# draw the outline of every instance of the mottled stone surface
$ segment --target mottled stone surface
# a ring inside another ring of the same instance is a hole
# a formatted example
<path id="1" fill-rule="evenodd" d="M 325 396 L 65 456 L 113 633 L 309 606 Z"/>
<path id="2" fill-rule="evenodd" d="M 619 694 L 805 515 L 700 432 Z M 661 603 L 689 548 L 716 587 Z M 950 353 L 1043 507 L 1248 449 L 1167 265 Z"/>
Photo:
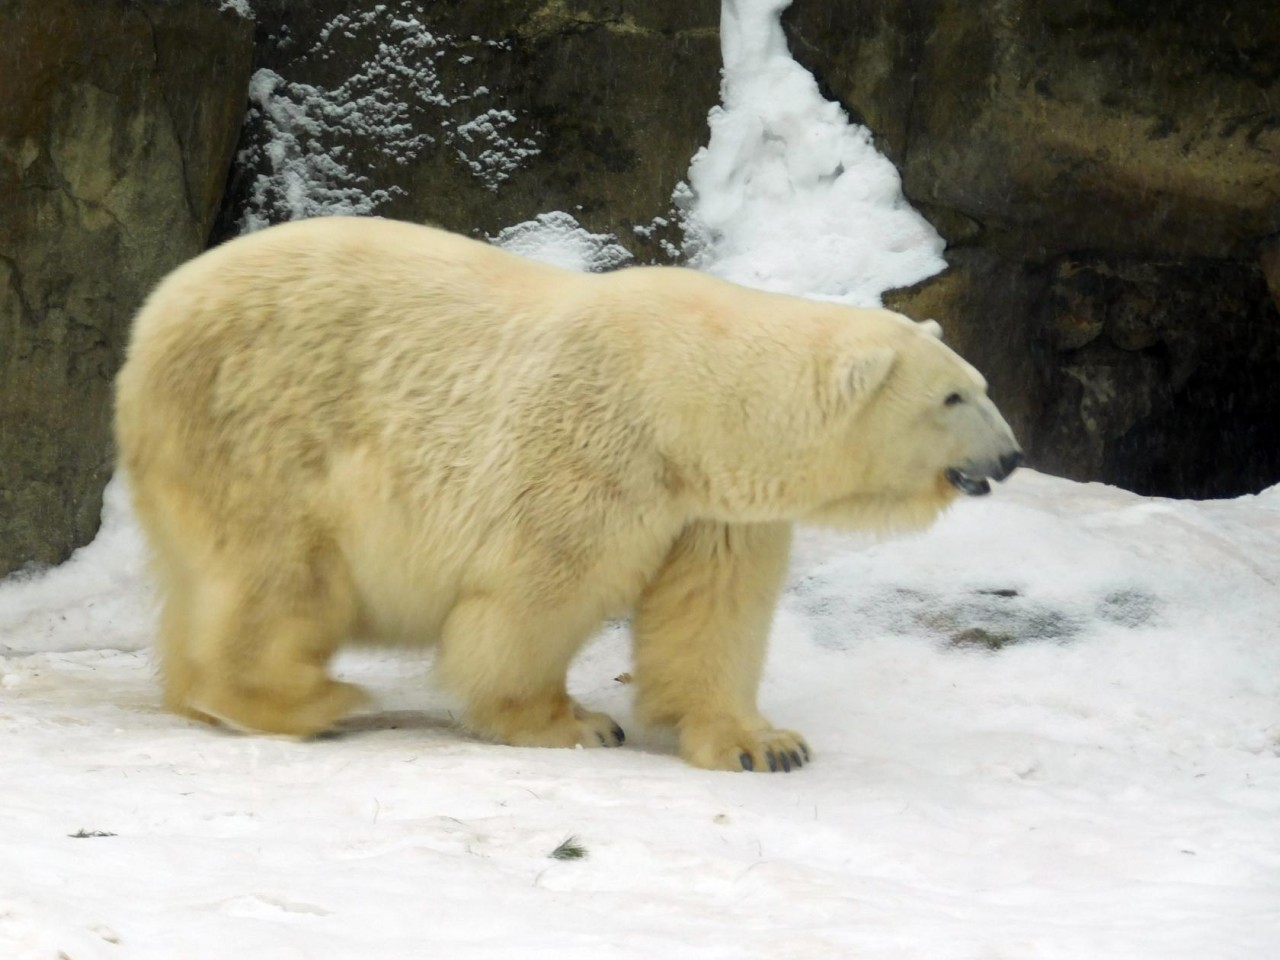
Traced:
<path id="1" fill-rule="evenodd" d="M 511 0 L 422 4 L 405 0 L 301 3 L 271 0 L 258 4 L 259 66 L 280 78 L 250 118 L 221 233 L 299 215 L 299 206 L 281 190 L 290 163 L 321 204 L 300 212 L 329 212 L 349 201 L 355 211 L 435 223 L 459 231 L 490 235 L 545 211 L 566 210 L 592 231 L 614 234 L 643 259 L 668 257 L 660 241 L 678 239 L 678 234 L 652 222 L 670 212 L 672 191 L 687 172 L 689 158 L 707 139 L 707 112 L 719 101 L 719 0 Z M 356 101 L 375 124 L 352 125 L 332 105 Z M 341 159 L 343 170 L 321 169 L 306 160 L 310 151 Z M 283 160 L 265 147 L 271 141 L 291 143 L 294 152 Z"/>
<path id="2" fill-rule="evenodd" d="M 1266 283 L 1278 310 L 1280 310 L 1280 234 L 1266 239 L 1260 247 L 1260 263 Z"/>
<path id="3" fill-rule="evenodd" d="M 1101 254 L 1064 255 L 1045 264 L 1009 258 L 996 251 L 964 246 L 949 254 L 950 268 L 940 276 L 887 297 L 888 304 L 911 314 L 941 317 L 950 342 L 988 374 L 992 393 L 1029 451 L 1031 466 L 1077 480 L 1104 480 L 1148 495 L 1223 497 L 1262 489 L 1280 480 L 1280 414 L 1280 317 L 1258 262 L 1206 258 L 1159 262 Z"/>
<path id="4" fill-rule="evenodd" d="M 1238 494 L 1280 481 L 1280 392 L 1273 385 L 1280 320 L 1275 236 L 1280 230 L 1280 21 L 1274 4 L 1250 0 L 1153 4 L 1131 0 L 1068 0 L 1047 5 L 1024 0 L 796 0 L 784 18 L 793 51 L 829 92 L 875 131 L 878 145 L 900 166 L 907 195 L 948 239 L 950 270 L 929 282 L 887 298 L 901 310 L 936 315 L 956 344 L 984 370 L 1037 465 L 1068 476 L 1119 483 L 1144 492 L 1194 496 Z"/>
<path id="5" fill-rule="evenodd" d="M 1090 246 L 1142 257 L 1252 258 L 1259 238 L 1280 229 L 1280 24 L 1274 4 L 1252 0 L 1211 3 L 1178 0 L 1157 6 L 1137 0 L 1002 0 L 978 5 L 962 0 L 796 0 L 786 16 L 794 54 L 875 130 L 881 147 L 901 166 L 907 195 L 915 202 L 963 215 L 980 226 L 988 241 L 1039 259 Z"/>
<path id="6" fill-rule="evenodd" d="M 1280 476 L 1280 378 L 1266 374 L 1280 366 L 1280 322 L 1257 263 L 1206 258 L 1165 263 L 1086 255 L 1060 259 L 1033 321 L 1042 327 L 1043 339 L 1052 345 L 1049 400 L 1038 429 L 1045 468 L 1062 475 L 1085 478 L 1101 476 L 1137 492 L 1202 497 L 1225 496 L 1266 487 Z M 1085 342 L 1064 342 L 1058 332 L 1086 313 L 1097 333 Z"/>
<path id="7" fill-rule="evenodd" d="M 0 47 L 0 314 L 0 576 L 29 563 L 57 563 L 95 534 L 103 489 L 114 463 L 110 439 L 111 383 L 121 360 L 130 318 L 151 285 L 171 267 L 202 250 L 215 215 L 244 106 L 252 46 L 248 25 L 202 1 L 45 0 L 4 3 L 5 38 Z"/>

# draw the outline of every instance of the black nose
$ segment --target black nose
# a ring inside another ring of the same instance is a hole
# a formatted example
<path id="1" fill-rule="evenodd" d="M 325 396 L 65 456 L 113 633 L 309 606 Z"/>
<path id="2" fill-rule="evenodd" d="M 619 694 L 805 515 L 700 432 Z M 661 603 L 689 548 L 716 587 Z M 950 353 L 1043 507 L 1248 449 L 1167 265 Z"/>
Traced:
<path id="1" fill-rule="evenodd" d="M 1001 473 L 996 479 L 1002 481 L 1006 478 L 1024 462 L 1024 457 L 1021 451 L 1014 451 L 1000 457 L 999 462 Z"/>

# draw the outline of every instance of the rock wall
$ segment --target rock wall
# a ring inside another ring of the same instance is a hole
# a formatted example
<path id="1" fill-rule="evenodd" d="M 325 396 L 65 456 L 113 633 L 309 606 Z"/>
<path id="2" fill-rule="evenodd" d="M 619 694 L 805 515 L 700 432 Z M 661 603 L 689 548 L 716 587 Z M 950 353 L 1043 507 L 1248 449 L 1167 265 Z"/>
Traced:
<path id="1" fill-rule="evenodd" d="M 1063 0 L 1049 5 L 1023 0 L 797 0 L 784 18 L 794 53 L 855 116 L 865 119 L 902 172 L 905 192 L 949 240 L 948 273 L 890 299 L 903 310 L 936 313 L 954 340 L 984 369 L 1028 446 L 1033 464 L 1065 476 L 1119 483 L 1141 492 L 1198 496 L 1234 495 L 1280 481 L 1280 379 L 1272 375 L 1280 355 L 1276 237 L 1280 230 L 1280 20 L 1273 2 L 1174 0 L 1161 6 L 1135 0 Z"/>
<path id="2" fill-rule="evenodd" d="M 56 563 L 93 536 L 113 458 L 110 441 L 111 384 L 122 357 L 130 318 L 148 289 L 173 266 L 240 230 L 304 215 L 346 211 L 427 221 L 488 236 L 546 211 L 568 211 L 592 231 L 615 235 L 640 259 L 672 259 L 681 236 L 671 214 L 671 194 L 706 135 L 706 114 L 719 98 L 719 0 L 491 0 L 481 3 L 356 0 L 0 0 L 8 33 L 0 53 L 0 397 L 0 577 L 29 563 Z"/>
<path id="3" fill-rule="evenodd" d="M 707 112 L 719 101 L 719 0 L 494 0 L 486 3 L 421 3 L 410 0 L 311 1 L 261 0 L 256 4 L 258 53 L 251 111 L 220 230 L 224 236 L 254 225 L 303 214 L 349 210 L 435 223 L 458 231 L 488 235 L 547 211 L 567 211 L 595 233 L 613 233 L 642 259 L 670 259 L 680 238 L 669 217 L 673 190 L 686 173 L 689 159 L 707 137 Z"/>
<path id="4" fill-rule="evenodd" d="M 206 3 L 157 0 L 47 0 L 19 4 L 5 0 L 0 55 L 0 297 L 0 576 L 30 563 L 56 563 L 94 536 L 99 520 L 102 489 L 113 468 L 110 434 L 111 384 L 122 357 L 130 317 L 151 285 L 170 268 L 203 249 L 217 210 L 244 104 L 252 51 L 248 25 Z"/>
<path id="5" fill-rule="evenodd" d="M 678 257 L 671 196 L 707 135 L 706 114 L 719 98 L 719 0 L 312 0 L 0 0 L 7 35 L 0 54 L 0 490 L 0 576 L 29 562 L 55 563 L 93 535 L 110 466 L 110 392 L 133 311 L 157 278 L 216 239 L 286 217 L 347 210 L 434 222 L 487 236 L 549 210 L 568 211 L 593 232 L 615 235 L 641 261 Z M 949 240 L 949 271 L 889 300 L 906 311 L 941 318 L 952 342 L 990 374 L 993 390 L 1043 470 L 1173 495 L 1230 495 L 1280 481 L 1280 21 L 1271 2 L 1068 0 L 1046 5 L 1023 0 L 795 0 L 784 19 L 794 53 L 876 138 L 902 172 L 906 192 Z"/>

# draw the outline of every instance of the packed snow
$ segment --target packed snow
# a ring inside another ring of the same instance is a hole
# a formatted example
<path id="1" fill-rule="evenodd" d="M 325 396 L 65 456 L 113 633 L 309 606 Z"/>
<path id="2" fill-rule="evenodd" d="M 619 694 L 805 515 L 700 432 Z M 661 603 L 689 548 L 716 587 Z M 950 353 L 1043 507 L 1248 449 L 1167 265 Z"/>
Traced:
<path id="1" fill-rule="evenodd" d="M 905 201 L 896 167 L 876 150 L 868 128 L 851 124 L 841 106 L 822 98 L 815 79 L 790 57 L 778 17 L 790 0 L 724 0 L 721 27 L 723 61 L 722 104 L 710 112 L 710 144 L 693 157 L 687 187 L 675 198 L 684 215 L 685 242 L 693 265 L 734 281 L 775 291 L 876 307 L 884 290 L 912 284 L 944 269 L 943 242 L 933 227 Z"/>
<path id="2" fill-rule="evenodd" d="M 621 720 L 629 735 L 622 750 L 529 750 L 478 743 L 455 728 L 456 706 L 431 685 L 428 655 L 402 651 L 344 653 L 336 669 L 374 691 L 380 703 L 331 737 L 305 742 L 224 733 L 162 712 L 148 648 L 155 618 L 142 545 L 118 480 L 107 489 L 102 534 L 63 566 L 0 583 L 0 959 L 119 958 L 644 958 L 952 960 L 1265 960 L 1280 942 L 1280 487 L 1229 502 L 1171 502 L 1022 471 L 987 498 L 959 503 L 930 532 L 882 542 L 817 531 L 802 533 L 775 628 L 761 703 L 775 722 L 806 733 L 815 761 L 790 775 L 706 773 L 680 763 L 668 735 L 631 724 L 626 625 L 613 625 L 582 655 L 570 679 L 574 694 Z M 778 0 L 726 0 L 726 97 L 684 199 L 701 267 L 755 285 L 859 302 L 941 265 L 937 238 L 906 206 L 867 136 L 814 97 L 778 48 Z M 591 268 L 609 238 L 574 238 L 572 219 L 552 213 L 501 237 L 530 255 Z M 579 860 L 551 856 L 570 837 L 586 852 Z"/>
<path id="3" fill-rule="evenodd" d="M 582 227 L 575 217 L 563 211 L 554 211 L 505 228 L 489 240 L 493 243 L 517 254 L 562 268 L 596 272 L 611 270 L 626 265 L 632 258 L 632 254 L 611 235 L 593 233 Z"/>
<path id="4" fill-rule="evenodd" d="M 452 727 L 453 705 L 430 685 L 425 657 L 393 652 L 344 655 L 338 669 L 378 693 L 380 709 L 352 720 L 341 737 L 306 743 L 217 732 L 160 712 L 146 643 L 152 626 L 136 538 L 112 488 L 110 526 L 66 567 L 0 592 L 0 627 L 9 650 L 0 662 L 0 785 L 0 957 L 397 957 L 984 958 L 1268 958 L 1280 940 L 1280 643 L 1280 488 L 1230 502 L 1166 502 L 1022 471 L 986 500 L 963 503 L 927 534 L 872 545 L 814 531 L 802 536 L 777 624 L 762 702 L 772 718 L 806 732 L 817 758 L 798 773 L 767 775 L 707 773 L 680 764 L 667 737 L 630 725 L 625 628 L 610 628 L 576 665 L 571 689 L 625 724 L 630 742 L 620 751 L 521 750 L 475 742 Z M 587 857 L 560 862 L 551 851 L 575 835 Z"/>
<path id="5" fill-rule="evenodd" d="M 219 11 L 234 13 L 244 19 L 252 20 L 256 17 L 249 0 L 212 0 L 212 2 L 217 2 Z"/>

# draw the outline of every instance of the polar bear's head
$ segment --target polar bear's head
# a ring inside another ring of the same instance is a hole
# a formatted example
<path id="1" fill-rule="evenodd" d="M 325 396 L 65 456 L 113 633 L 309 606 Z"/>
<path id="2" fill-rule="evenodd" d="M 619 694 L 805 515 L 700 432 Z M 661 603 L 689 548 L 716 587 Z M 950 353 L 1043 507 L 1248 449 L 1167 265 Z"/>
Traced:
<path id="1" fill-rule="evenodd" d="M 888 311 L 864 311 L 857 325 L 835 353 L 838 414 L 828 422 L 837 435 L 827 441 L 824 471 L 825 502 L 807 518 L 816 522 L 858 526 L 907 527 L 927 524 L 942 507 L 957 497 L 989 494 L 991 480 L 1004 481 L 1022 461 L 1022 452 L 1008 424 L 988 396 L 986 382 L 979 372 L 941 341 L 939 326 L 931 321 L 919 324 Z"/>
<path id="2" fill-rule="evenodd" d="M 739 288 L 687 270 L 662 275 L 680 294 L 670 323 L 648 323 L 640 328 L 649 339 L 627 355 L 645 392 L 642 409 L 663 457 L 663 481 L 698 517 L 729 522 L 802 521 L 860 529 L 889 530 L 925 526 L 954 498 L 984 494 L 1018 467 L 1022 455 L 1012 431 L 988 396 L 984 377 L 943 342 L 936 322 L 916 323 L 889 310 L 864 309 Z"/>

